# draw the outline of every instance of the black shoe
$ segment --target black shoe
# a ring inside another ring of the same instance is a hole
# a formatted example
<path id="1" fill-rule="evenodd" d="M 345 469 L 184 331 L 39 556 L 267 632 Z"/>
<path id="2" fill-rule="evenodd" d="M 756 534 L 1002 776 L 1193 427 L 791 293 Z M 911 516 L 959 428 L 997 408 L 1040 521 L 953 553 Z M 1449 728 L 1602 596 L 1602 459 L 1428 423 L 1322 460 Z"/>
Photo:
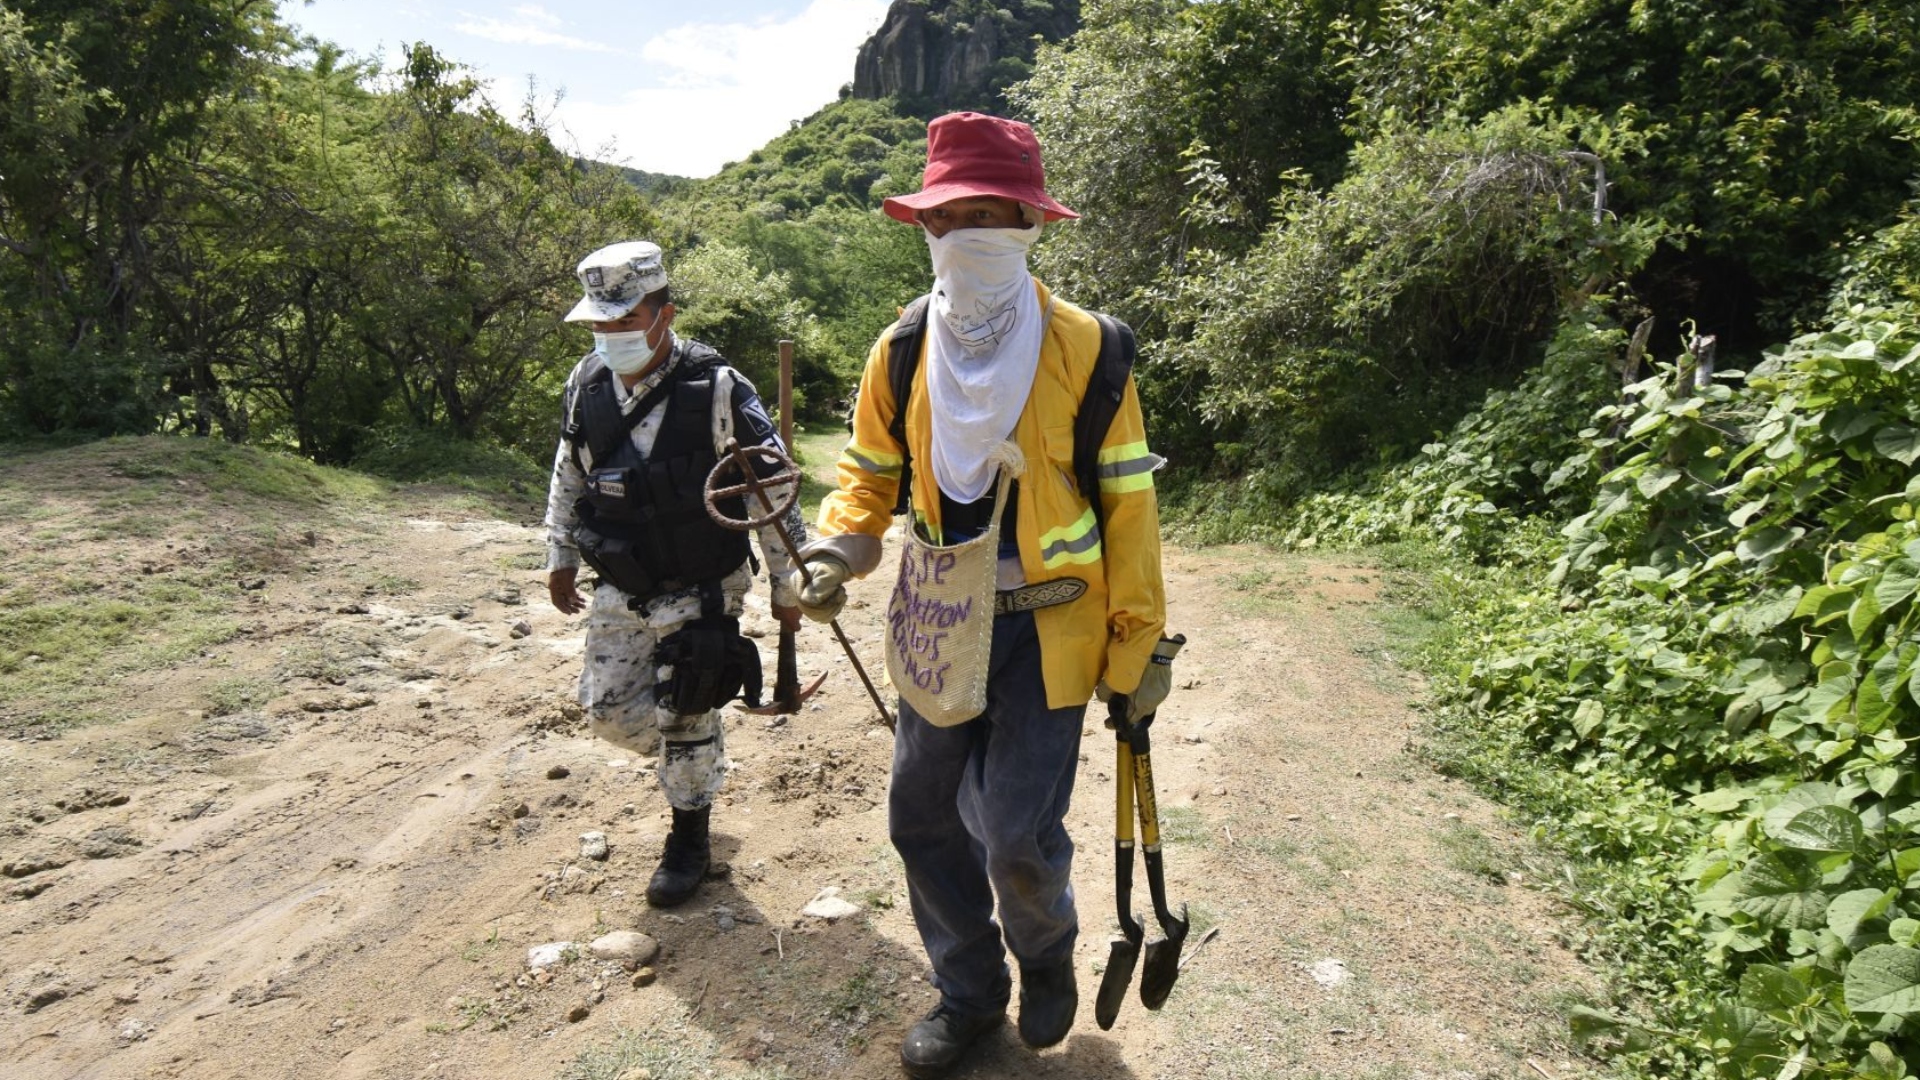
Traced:
<path id="1" fill-rule="evenodd" d="M 969 1016 L 956 1013 L 943 1003 L 934 1009 L 927 1017 L 910 1028 L 901 1048 L 901 1063 L 908 1076 L 921 1080 L 938 1076 L 954 1065 L 975 1041 L 1004 1022 L 1005 1014 L 1003 1010 Z"/>
<path id="2" fill-rule="evenodd" d="M 705 877 L 710 863 L 709 824 L 711 806 L 692 811 L 673 809 L 673 824 L 659 865 L 652 876 L 646 891 L 646 900 L 654 907 L 674 907 L 691 897 Z"/>
<path id="3" fill-rule="evenodd" d="M 1039 1049 L 1055 1045 L 1065 1038 L 1072 1026 L 1078 1003 L 1076 979 L 1072 959 L 1054 965 L 1032 968 L 1021 966 L 1018 1032 L 1023 1043 L 1032 1048 Z"/>

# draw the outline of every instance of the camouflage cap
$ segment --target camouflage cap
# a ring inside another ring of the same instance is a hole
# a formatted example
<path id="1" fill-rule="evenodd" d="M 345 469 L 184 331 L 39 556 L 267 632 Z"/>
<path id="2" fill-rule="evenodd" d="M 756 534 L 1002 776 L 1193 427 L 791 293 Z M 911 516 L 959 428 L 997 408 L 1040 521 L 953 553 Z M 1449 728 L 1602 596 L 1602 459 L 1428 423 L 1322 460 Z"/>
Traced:
<path id="1" fill-rule="evenodd" d="M 648 241 L 626 241 L 598 249 L 581 260 L 575 271 L 586 294 L 564 318 L 569 322 L 618 320 L 631 312 L 645 296 L 669 285 L 660 247 Z"/>

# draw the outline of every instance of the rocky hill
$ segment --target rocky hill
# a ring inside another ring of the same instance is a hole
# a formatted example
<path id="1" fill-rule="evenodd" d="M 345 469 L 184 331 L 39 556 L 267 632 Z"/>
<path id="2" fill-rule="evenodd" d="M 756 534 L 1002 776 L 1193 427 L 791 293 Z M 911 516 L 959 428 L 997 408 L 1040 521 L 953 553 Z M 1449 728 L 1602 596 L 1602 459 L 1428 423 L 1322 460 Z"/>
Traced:
<path id="1" fill-rule="evenodd" d="M 852 96 L 871 99 L 893 96 L 906 107 L 931 114 L 961 108 L 998 109 L 1001 91 L 1029 75 L 1037 42 L 1062 40 L 1079 29 L 1080 0 L 1011 0 L 1007 7 L 988 0 L 895 0 L 882 26 L 863 45 L 857 59 Z"/>

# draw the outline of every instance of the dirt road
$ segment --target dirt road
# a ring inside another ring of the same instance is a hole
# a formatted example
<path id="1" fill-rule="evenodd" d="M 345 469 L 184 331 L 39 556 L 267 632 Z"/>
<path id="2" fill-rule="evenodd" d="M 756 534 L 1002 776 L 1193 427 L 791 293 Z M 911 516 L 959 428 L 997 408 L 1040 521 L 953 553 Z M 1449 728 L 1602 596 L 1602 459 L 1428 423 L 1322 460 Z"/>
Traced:
<path id="1" fill-rule="evenodd" d="M 741 715 L 727 736 L 734 769 L 713 817 L 721 872 L 682 910 L 652 911 L 640 898 L 668 821 L 651 766 L 589 737 L 570 702 L 583 625 L 546 605 L 537 528 L 493 516 L 470 497 L 425 492 L 342 495 L 310 477 L 236 493 L 221 468 L 153 458 L 137 441 L 59 461 L 40 454 L 0 460 L 0 510 L 22 525 L 0 547 L 0 611 L 19 617 L 58 596 L 82 629 L 105 595 L 171 612 L 74 671 L 81 689 L 33 673 L 67 655 L 0 654 L 0 873 L 0 1076 L 11 1078 L 678 1078 L 707 1076 L 893 1078 L 899 1035 L 933 1003 L 884 821 L 890 739 L 826 632 L 802 632 L 802 672 L 832 671 L 815 707 L 782 724 Z M 1094 1026 L 1090 1001 L 1112 930 L 1112 739 L 1090 715 L 1074 811 L 1083 1010 L 1067 1043 L 1034 1056 L 1006 1028 L 957 1077 L 1562 1077 L 1581 1071 L 1562 1043 L 1559 1008 L 1591 992 L 1592 979 L 1560 944 L 1565 925 L 1537 891 L 1519 829 L 1408 752 L 1420 687 L 1393 665 L 1376 572 L 1357 561 L 1285 558 L 1255 549 L 1170 549 L 1171 625 L 1191 638 L 1154 736 L 1171 893 L 1212 936 L 1158 1014 L 1130 999 L 1111 1033 Z M 877 673 L 884 581 L 856 584 L 845 622 Z M 589 956 L 588 943 L 614 930 L 641 930 L 662 947 L 646 972 Z M 831 922 L 801 913 L 827 887 L 861 910 Z M 530 971 L 529 949 L 565 942 L 558 964 Z M 771 631 L 763 590 L 746 621 L 755 634 Z M 605 861 L 582 856 L 582 833 L 608 837 Z"/>

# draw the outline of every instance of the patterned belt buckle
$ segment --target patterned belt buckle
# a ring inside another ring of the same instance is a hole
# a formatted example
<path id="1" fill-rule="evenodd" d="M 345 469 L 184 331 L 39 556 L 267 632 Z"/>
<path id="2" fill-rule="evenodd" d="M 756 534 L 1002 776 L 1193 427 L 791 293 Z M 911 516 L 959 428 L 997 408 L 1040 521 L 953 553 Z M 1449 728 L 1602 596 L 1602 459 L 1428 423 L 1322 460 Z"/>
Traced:
<path id="1" fill-rule="evenodd" d="M 1079 578 L 1065 577 L 1052 581 L 1023 586 L 1015 589 L 995 592 L 994 613 L 1000 615 L 1032 610 L 1065 604 L 1077 599 L 1087 591 L 1087 584 Z"/>

